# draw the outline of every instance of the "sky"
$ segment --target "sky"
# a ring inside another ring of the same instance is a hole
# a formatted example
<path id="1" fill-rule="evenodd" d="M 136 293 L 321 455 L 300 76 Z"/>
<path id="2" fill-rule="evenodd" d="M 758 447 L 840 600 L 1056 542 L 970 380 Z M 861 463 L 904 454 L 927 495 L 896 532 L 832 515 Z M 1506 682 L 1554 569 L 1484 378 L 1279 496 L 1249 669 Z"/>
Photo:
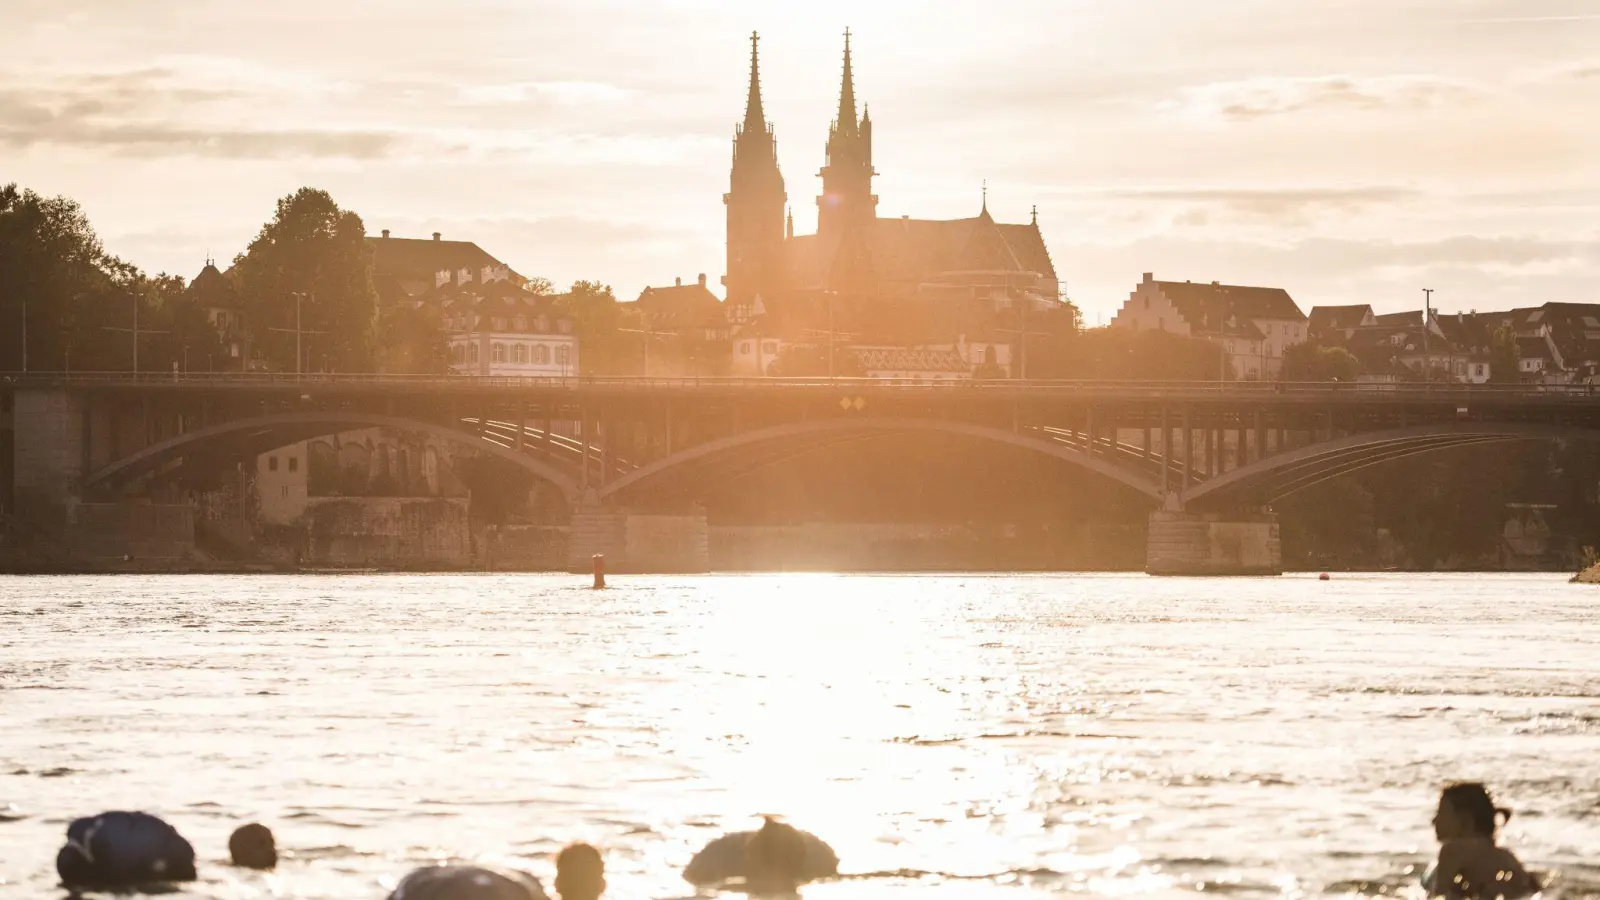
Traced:
<path id="1" fill-rule="evenodd" d="M 270 216 L 276 199 L 305 185 L 323 188 L 376 232 L 474 241 L 524 275 L 605 281 L 627 300 L 647 285 L 723 274 L 724 209 L 733 129 L 744 113 L 751 30 L 760 31 L 764 93 L 799 234 L 814 228 L 824 141 L 838 98 L 843 29 L 851 28 L 857 96 L 872 108 L 880 215 L 952 219 L 977 214 L 985 179 L 991 212 L 1002 221 L 1026 222 L 1035 205 L 1058 275 L 1090 325 L 1109 320 L 1145 271 L 1159 278 L 1286 287 L 1302 306 L 1368 302 L 1380 311 L 1419 307 L 1425 287 L 1443 312 L 1600 299 L 1600 0 L 750 0 L 0 0 L 10 40 L 0 63 L 0 179 L 80 201 L 111 251 L 149 270 L 194 276 L 208 256 L 231 260 Z"/>

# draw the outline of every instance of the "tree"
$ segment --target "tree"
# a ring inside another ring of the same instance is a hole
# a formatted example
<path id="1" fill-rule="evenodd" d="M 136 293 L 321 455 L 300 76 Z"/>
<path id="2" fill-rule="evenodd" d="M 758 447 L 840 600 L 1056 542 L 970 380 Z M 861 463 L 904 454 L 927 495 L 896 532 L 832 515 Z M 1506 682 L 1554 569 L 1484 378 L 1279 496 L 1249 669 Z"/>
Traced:
<path id="1" fill-rule="evenodd" d="M 303 368 L 355 372 L 374 371 L 378 304 L 372 277 L 371 251 L 366 242 L 364 224 L 357 214 L 340 208 L 326 191 L 304 188 L 279 200 L 272 220 L 266 223 L 235 264 L 242 302 L 258 354 L 272 369 L 296 371 L 296 327 L 303 329 Z M 303 294 L 297 327 L 296 294 Z"/>
<path id="2" fill-rule="evenodd" d="M 1029 358 L 1029 378 L 1189 381 L 1215 380 L 1223 364 L 1222 349 L 1216 344 L 1163 331 L 1135 331 L 1130 328 L 1110 326 L 1086 330 L 1062 341 L 1053 348 L 1053 352 L 1041 359 Z"/>
<path id="3" fill-rule="evenodd" d="M 62 197 L 47 198 L 13 184 L 0 186 L 0 371 L 21 369 L 25 355 L 30 370 L 103 367 L 104 363 L 87 351 L 85 336 L 98 336 L 117 293 L 108 266 L 121 263 L 107 255 L 82 209 L 72 200 Z"/>
<path id="4" fill-rule="evenodd" d="M 1355 382 L 1360 374 L 1360 362 L 1343 347 L 1328 347 L 1307 343 L 1302 343 L 1289 348 L 1284 355 L 1281 380 L 1288 382 Z"/>
<path id="5" fill-rule="evenodd" d="M 829 349 L 825 344 L 791 344 L 784 348 L 770 366 L 770 374 L 776 377 L 826 377 L 830 376 Z M 833 351 L 832 377 L 865 377 L 866 373 L 856 355 L 843 348 L 835 347 Z"/>
<path id="6" fill-rule="evenodd" d="M 619 312 L 616 299 L 611 287 L 596 281 L 579 280 L 574 282 L 568 293 L 561 298 L 561 310 L 573 319 L 576 333 L 579 339 L 579 374 L 584 376 L 618 374 L 629 351 L 619 333 Z"/>
<path id="7" fill-rule="evenodd" d="M 1490 366 L 1489 379 L 1491 383 L 1503 384 L 1516 383 L 1521 380 L 1520 369 L 1520 351 L 1515 332 L 1511 328 L 1503 326 L 1495 331 L 1490 344 Z"/>
<path id="8" fill-rule="evenodd" d="M 530 278 L 521 286 L 523 290 L 529 293 L 541 296 L 553 295 L 555 291 L 553 283 L 547 278 L 540 276 L 535 276 Z"/>
<path id="9" fill-rule="evenodd" d="M 437 308 L 398 306 L 385 311 L 380 320 L 381 352 L 379 362 L 381 368 L 386 373 L 440 375 L 449 372 L 449 351 L 447 338 Z"/>

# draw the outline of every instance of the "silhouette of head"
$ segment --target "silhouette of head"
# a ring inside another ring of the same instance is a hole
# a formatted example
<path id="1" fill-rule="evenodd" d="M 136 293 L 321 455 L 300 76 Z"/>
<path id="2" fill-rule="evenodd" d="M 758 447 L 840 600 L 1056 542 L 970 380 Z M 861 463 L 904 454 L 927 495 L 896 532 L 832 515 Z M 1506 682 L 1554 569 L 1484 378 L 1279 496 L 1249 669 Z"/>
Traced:
<path id="1" fill-rule="evenodd" d="M 557 856 L 556 862 L 557 872 L 554 884 L 557 894 L 564 900 L 595 900 L 605 891 L 604 864 L 601 855 L 597 849 L 587 843 L 574 843 L 562 849 Z"/>
<path id="2" fill-rule="evenodd" d="M 766 893 L 793 892 L 804 877 L 806 854 L 805 840 L 800 831 L 791 826 L 766 817 L 762 828 L 752 835 L 745 847 L 745 872 L 747 885 L 752 892 Z"/>
<path id="3" fill-rule="evenodd" d="M 236 829 L 229 838 L 229 850 L 234 865 L 247 868 L 266 870 L 275 868 L 277 857 L 274 835 L 267 827 L 258 823 L 250 823 Z"/>
<path id="4" fill-rule="evenodd" d="M 1475 782 L 1454 783 L 1443 789 L 1433 822 L 1437 838 L 1442 841 L 1472 836 L 1493 837 L 1501 820 L 1510 821 L 1511 810 L 1496 807 L 1483 784 Z"/>

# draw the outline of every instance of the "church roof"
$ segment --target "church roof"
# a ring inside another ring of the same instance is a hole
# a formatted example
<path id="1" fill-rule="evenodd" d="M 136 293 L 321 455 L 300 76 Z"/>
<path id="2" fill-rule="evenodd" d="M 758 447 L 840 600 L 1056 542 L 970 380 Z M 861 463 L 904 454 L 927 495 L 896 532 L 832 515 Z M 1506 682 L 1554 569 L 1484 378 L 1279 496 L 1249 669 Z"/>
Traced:
<path id="1" fill-rule="evenodd" d="M 1000 271 L 1033 272 L 1055 281 L 1056 273 L 1039 229 L 1033 224 L 1002 224 L 984 215 L 966 219 L 938 220 L 903 218 L 878 218 L 873 222 L 870 240 L 861 259 L 850 259 L 848 269 L 858 270 L 870 263 L 871 276 L 880 281 L 914 285 L 929 281 L 944 273 L 967 271 Z M 784 244 L 785 273 L 792 288 L 825 287 L 834 276 L 837 252 L 839 237 L 807 235 L 787 239 Z"/>

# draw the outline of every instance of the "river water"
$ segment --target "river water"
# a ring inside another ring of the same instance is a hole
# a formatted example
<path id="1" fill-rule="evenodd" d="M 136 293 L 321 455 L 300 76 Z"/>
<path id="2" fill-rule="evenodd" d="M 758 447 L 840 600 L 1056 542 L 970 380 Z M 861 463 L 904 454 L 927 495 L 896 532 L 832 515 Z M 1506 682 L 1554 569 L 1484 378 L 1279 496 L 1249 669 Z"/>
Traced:
<path id="1" fill-rule="evenodd" d="M 752 827 L 756 813 L 779 813 L 835 844 L 845 878 L 806 889 L 807 898 L 1013 896 L 1068 893 L 1170 897 L 1417 893 L 1415 870 L 1434 850 L 1428 821 L 1442 781 L 1482 778 L 1518 813 L 1502 837 L 1536 870 L 1555 871 L 1557 896 L 1600 896 L 1600 814 L 1600 592 L 1548 576 L 1351 576 L 1249 580 L 1167 580 L 1118 575 L 892 577 L 805 575 L 618 578 L 600 594 L 566 575 L 0 578 L 0 896 L 59 897 L 52 861 L 69 818 L 109 808 L 140 808 L 165 815 L 197 845 L 203 878 L 177 897 L 380 898 L 408 868 L 442 859 L 524 866 L 548 880 L 551 851 L 576 838 L 604 847 L 614 899 L 689 897 L 678 873 L 696 847 L 724 830 Z M 227 833 L 246 819 L 272 825 L 286 858 L 274 875 L 226 868 Z"/>

